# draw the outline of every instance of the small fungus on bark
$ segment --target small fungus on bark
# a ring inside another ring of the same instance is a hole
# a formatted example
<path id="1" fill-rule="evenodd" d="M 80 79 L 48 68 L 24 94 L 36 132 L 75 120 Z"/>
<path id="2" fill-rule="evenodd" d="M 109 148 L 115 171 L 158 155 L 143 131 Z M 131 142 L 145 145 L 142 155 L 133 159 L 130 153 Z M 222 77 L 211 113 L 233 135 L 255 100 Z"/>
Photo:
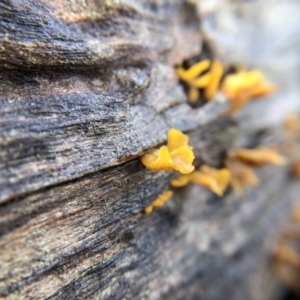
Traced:
<path id="1" fill-rule="evenodd" d="M 227 75 L 224 79 L 221 86 L 221 90 L 228 98 L 231 103 L 229 113 L 233 113 L 253 98 L 265 96 L 273 92 L 275 88 L 271 83 L 267 83 L 263 75 L 260 71 L 256 70 L 252 70 L 250 71 L 239 71 L 238 73 L 234 74 Z"/>
<path id="2" fill-rule="evenodd" d="M 141 161 L 145 165 L 147 169 L 155 171 L 164 170 L 168 171 L 173 169 L 183 174 L 191 173 L 194 169 L 192 163 L 195 157 L 191 147 L 188 144 L 188 136 L 176 129 L 173 128 L 168 131 L 168 139 L 167 146 L 163 146 L 158 149 L 152 149 L 142 156 Z"/>
<path id="3" fill-rule="evenodd" d="M 164 205 L 164 204 L 172 195 L 173 194 L 172 191 L 168 190 L 169 191 L 165 191 L 159 195 L 157 199 L 153 201 L 150 205 L 145 208 L 144 211 L 146 213 L 151 213 L 154 207 L 160 207 Z"/>

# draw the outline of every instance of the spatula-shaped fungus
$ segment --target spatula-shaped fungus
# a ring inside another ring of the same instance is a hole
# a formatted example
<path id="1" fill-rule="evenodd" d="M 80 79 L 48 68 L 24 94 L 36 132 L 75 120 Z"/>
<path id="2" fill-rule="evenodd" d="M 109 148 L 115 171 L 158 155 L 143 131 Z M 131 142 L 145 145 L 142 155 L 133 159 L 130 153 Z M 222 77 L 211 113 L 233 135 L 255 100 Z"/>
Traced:
<path id="1" fill-rule="evenodd" d="M 249 184 L 250 185 L 257 185 L 259 181 L 254 172 L 254 167 L 269 163 L 277 165 L 283 165 L 287 163 L 286 159 L 277 153 L 275 149 L 271 147 L 265 148 L 247 149 L 241 148 L 230 151 L 227 155 L 225 162 L 225 166 L 230 170 L 231 174 L 231 184 L 236 194 L 241 195 L 245 186 Z"/>
<path id="2" fill-rule="evenodd" d="M 193 80 L 198 77 L 201 73 L 208 69 L 210 64 L 210 60 L 206 59 L 195 64 L 188 69 L 186 70 L 181 67 L 176 68 L 176 72 L 179 78 L 184 81 L 187 82 L 189 82 Z"/>
<path id="3" fill-rule="evenodd" d="M 256 70 L 250 71 L 241 71 L 237 73 L 228 75 L 225 77 L 221 87 L 222 92 L 227 96 L 231 103 L 231 106 L 229 112 L 232 113 L 234 112 L 244 105 L 253 98 L 261 97 L 269 94 L 274 91 L 274 86 L 266 82 L 263 75 L 260 71 Z"/>
<path id="4" fill-rule="evenodd" d="M 221 63 L 217 60 L 214 60 L 212 63 L 210 73 L 210 77 L 208 83 L 205 87 L 204 90 L 204 94 L 207 101 L 211 101 L 218 89 L 223 73 L 223 67 Z"/>
<path id="5" fill-rule="evenodd" d="M 145 165 L 147 169 L 155 171 L 164 170 L 176 170 L 183 174 L 191 173 L 194 169 L 192 163 L 194 159 L 194 154 L 191 147 L 188 144 L 188 137 L 177 129 L 172 128 L 168 132 L 168 141 L 167 146 L 163 146 L 158 149 L 153 149 L 149 151 L 149 152 L 142 156 L 141 161 Z"/>
<path id="6" fill-rule="evenodd" d="M 164 205 L 164 204 L 172 195 L 173 194 L 172 191 L 168 190 L 160 194 L 157 199 L 153 201 L 150 205 L 145 208 L 144 211 L 146 213 L 151 213 L 153 209 L 153 207 L 160 207 Z"/>
<path id="7" fill-rule="evenodd" d="M 199 171 L 195 171 L 187 175 L 182 175 L 171 181 L 171 185 L 174 187 L 181 187 L 186 185 L 190 182 L 193 182 L 202 185 L 210 190 L 219 196 L 222 196 L 228 185 L 230 178 L 230 174 L 229 170 L 225 169 L 219 169 L 221 170 L 216 169 L 206 166 L 202 166 Z"/>
<path id="8" fill-rule="evenodd" d="M 197 63 L 186 70 L 181 67 L 176 68 L 176 72 L 179 78 L 183 81 L 188 85 L 188 98 L 189 102 L 193 103 L 197 101 L 199 97 L 199 89 L 204 89 L 204 95 L 207 101 L 212 100 L 219 86 L 223 73 L 223 66 L 218 60 L 214 60 L 211 65 L 210 69 L 206 74 L 201 75 L 201 73 L 205 71 L 209 68 L 210 64 L 210 60 L 204 60 Z"/>
<path id="9" fill-rule="evenodd" d="M 297 177 L 300 178 L 300 157 L 299 157 L 293 162 L 292 167 L 292 174 Z"/>
<path id="10" fill-rule="evenodd" d="M 242 148 L 232 151 L 231 154 L 235 156 L 242 161 L 249 164 L 257 165 L 261 165 L 267 163 L 269 163 L 277 165 L 284 165 L 287 163 L 287 159 L 277 153 L 276 150 L 270 147 L 271 148 L 266 148 L 246 149 Z"/>
<path id="11" fill-rule="evenodd" d="M 230 182 L 234 190 L 237 195 L 242 195 L 243 193 L 244 188 L 248 185 L 255 185 L 259 184 L 259 180 L 255 174 L 253 168 L 247 165 L 238 159 L 234 156 L 230 155 L 228 155 L 225 161 L 225 165 L 229 170 L 231 174 L 231 178 Z"/>

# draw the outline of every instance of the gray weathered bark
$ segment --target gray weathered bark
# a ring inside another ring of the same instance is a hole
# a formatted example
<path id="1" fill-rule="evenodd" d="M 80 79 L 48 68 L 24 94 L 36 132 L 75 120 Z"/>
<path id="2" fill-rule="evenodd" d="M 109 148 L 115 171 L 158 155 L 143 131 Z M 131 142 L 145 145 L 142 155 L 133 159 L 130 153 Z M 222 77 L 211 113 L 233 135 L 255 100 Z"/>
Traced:
<path id="1" fill-rule="evenodd" d="M 299 90 L 298 83 L 300 38 L 289 39 L 298 21 L 299 4 L 288 1 L 284 4 L 270 1 L 236 2 L 211 6 L 212 1 L 91 1 L 25 1 L 12 0 L 0 2 L 0 277 L 0 297 L 7 299 L 225 299 L 270 299 L 274 299 L 280 287 L 268 268 L 268 248 L 300 190 L 298 182 L 287 177 L 287 167 L 265 167 L 260 170 L 261 186 L 248 189 L 243 197 L 236 197 L 230 189 L 223 198 L 218 198 L 200 186 L 192 185 L 177 190 L 164 207 L 146 215 L 141 211 L 166 188 L 175 172 L 150 172 L 140 163 L 139 158 L 146 150 L 165 142 L 167 130 L 173 126 L 187 133 L 195 150 L 197 164 L 203 163 L 217 167 L 221 165 L 226 151 L 236 146 L 262 145 L 282 142 L 281 122 L 289 111 L 299 109 Z M 223 117 L 228 107 L 221 93 L 211 102 L 197 108 L 190 107 L 173 68 L 185 59 L 201 54 L 204 33 L 215 54 L 227 66 L 259 67 L 279 88 L 275 95 L 250 104 L 233 117 Z M 285 29 L 275 30 L 277 11 L 283 8 L 288 11 L 290 23 Z M 272 35 L 279 37 L 277 45 Z"/>

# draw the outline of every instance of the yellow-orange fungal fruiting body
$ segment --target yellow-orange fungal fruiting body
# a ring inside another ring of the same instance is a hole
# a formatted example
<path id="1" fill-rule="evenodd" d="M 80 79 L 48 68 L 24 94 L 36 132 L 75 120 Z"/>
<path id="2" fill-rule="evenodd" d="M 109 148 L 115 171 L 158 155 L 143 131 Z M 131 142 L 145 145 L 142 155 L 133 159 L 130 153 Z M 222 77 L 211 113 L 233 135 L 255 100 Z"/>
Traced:
<path id="1" fill-rule="evenodd" d="M 188 69 L 186 70 L 181 67 L 176 68 L 176 72 L 179 78 L 184 81 L 187 82 L 189 82 L 193 80 L 200 75 L 200 74 L 208 69 L 210 64 L 210 60 L 206 59 L 195 64 Z"/>
<path id="2" fill-rule="evenodd" d="M 277 165 L 283 165 L 287 163 L 287 159 L 278 154 L 274 148 L 270 147 L 269 148 L 265 148 L 247 149 L 241 148 L 230 151 L 227 155 L 225 162 L 225 166 L 230 170 L 231 174 L 231 184 L 236 194 L 241 195 L 245 186 L 249 184 L 252 185 L 258 185 L 259 181 L 254 172 L 253 167 L 260 166 L 264 164 L 269 163 Z"/>
<path id="3" fill-rule="evenodd" d="M 192 87 L 189 87 L 188 92 L 188 101 L 191 103 L 195 103 L 199 98 L 199 94 L 200 96 L 198 89 L 194 87 L 190 86 Z"/>
<path id="4" fill-rule="evenodd" d="M 230 181 L 231 175 L 230 171 L 227 168 L 217 169 L 204 165 L 199 169 L 203 172 L 203 173 L 212 177 L 213 177 L 216 182 L 217 182 L 218 186 L 222 193 L 221 196 L 224 193 Z"/>
<path id="5" fill-rule="evenodd" d="M 188 69 L 186 70 L 181 67 L 176 68 L 176 72 L 179 78 L 183 81 L 187 83 L 188 87 L 188 101 L 191 103 L 195 103 L 198 99 L 200 94 L 198 89 L 206 86 L 208 83 L 209 78 L 208 74 L 203 75 L 199 77 L 198 77 L 200 74 L 208 69 L 211 61 L 206 59 L 195 64 Z"/>
<path id="6" fill-rule="evenodd" d="M 173 194 L 172 191 L 168 190 L 160 194 L 157 199 L 156 199 L 148 206 L 144 209 L 144 212 L 147 213 L 151 213 L 153 209 L 153 207 L 160 207 L 164 205 L 164 204 L 172 195 Z"/>
<path id="7" fill-rule="evenodd" d="M 230 178 L 230 174 L 229 170 L 225 169 L 218 170 L 207 166 L 202 166 L 199 171 L 195 171 L 187 175 L 182 175 L 171 181 L 171 185 L 174 187 L 181 187 L 186 185 L 190 182 L 193 182 L 202 185 L 210 190 L 219 196 L 222 196 L 228 185 Z"/>
<path id="8" fill-rule="evenodd" d="M 221 79 L 223 74 L 223 67 L 221 63 L 217 60 L 214 60 L 212 63 L 210 73 L 209 81 L 204 90 L 204 94 L 207 101 L 211 101 L 217 91 Z"/>
<path id="9" fill-rule="evenodd" d="M 199 171 L 195 171 L 190 174 L 189 175 L 189 179 L 190 181 L 201 185 L 212 191 L 214 193 L 220 196 L 223 194 L 215 179 L 209 175 L 207 175 Z"/>
<path id="10" fill-rule="evenodd" d="M 171 186 L 174 187 L 181 187 L 185 186 L 189 183 L 190 179 L 189 181 L 189 176 L 187 175 L 181 175 L 179 176 L 175 179 L 170 182 Z"/>
<path id="11" fill-rule="evenodd" d="M 299 134 L 300 128 L 300 120 L 298 115 L 294 113 L 290 113 L 285 117 L 283 125 L 284 123 L 284 126 L 285 130 L 292 133 Z"/>
<path id="12" fill-rule="evenodd" d="M 292 164 L 292 174 L 297 177 L 300 178 L 300 157 L 298 157 Z"/>
<path id="13" fill-rule="evenodd" d="M 283 122 L 284 130 L 284 151 L 289 154 L 293 153 L 296 147 L 296 139 L 299 137 L 300 133 L 300 120 L 299 116 L 294 113 L 289 113 L 285 118 Z"/>
<path id="14" fill-rule="evenodd" d="M 152 212 L 153 208 L 153 207 L 154 206 L 151 205 L 147 206 L 144 210 L 145 214 L 146 212 L 147 214 Z"/>
<path id="15" fill-rule="evenodd" d="M 213 73 L 209 72 L 205 74 L 191 81 L 190 80 L 190 85 L 195 88 L 204 88 L 208 86 L 211 81 L 212 78 L 212 74 Z"/>
<path id="16" fill-rule="evenodd" d="M 168 141 L 167 146 L 163 146 L 158 149 L 153 149 L 149 151 L 149 152 L 142 156 L 141 160 L 147 169 L 155 171 L 164 170 L 176 170 L 183 174 L 191 173 L 194 169 L 192 163 L 195 157 L 191 147 L 188 144 L 188 137 L 177 129 L 172 128 L 168 132 Z"/>
<path id="17" fill-rule="evenodd" d="M 231 152 L 231 156 L 232 155 L 236 157 L 242 161 L 249 164 L 257 165 L 261 165 L 267 163 L 269 163 L 277 165 L 284 165 L 287 163 L 287 159 L 284 157 L 278 154 L 275 149 L 271 148 L 265 148 L 247 149 L 241 148 L 235 150 Z"/>
<path id="18" fill-rule="evenodd" d="M 189 102 L 193 103 L 197 101 L 199 97 L 199 89 L 204 89 L 204 95 L 207 101 L 212 100 L 219 86 L 219 84 L 223 74 L 223 66 L 218 60 L 214 60 L 211 64 L 210 70 L 207 73 L 200 76 L 200 74 L 208 69 L 210 65 L 210 60 L 204 60 L 197 63 L 186 70 L 181 67 L 176 68 L 176 72 L 179 78 L 187 83 L 188 87 L 188 98 Z"/>
<path id="19" fill-rule="evenodd" d="M 274 86 L 266 82 L 263 75 L 260 71 L 256 70 L 245 72 L 247 71 L 241 71 L 235 74 L 227 75 L 224 79 L 221 87 L 221 91 L 225 94 L 231 103 L 231 106 L 229 112 L 232 113 L 234 112 L 244 105 L 253 98 L 261 97 L 270 94 L 275 90 Z"/>
<path id="20" fill-rule="evenodd" d="M 259 180 L 255 174 L 253 168 L 247 165 L 238 159 L 234 156 L 229 154 L 225 160 L 225 166 L 229 169 L 231 176 L 230 183 L 232 186 L 234 190 L 237 195 L 242 195 L 243 193 L 244 188 L 248 185 L 255 185 L 259 184 Z"/>
<path id="21" fill-rule="evenodd" d="M 300 268 L 300 255 L 292 248 L 288 246 L 283 244 L 280 244 L 276 246 L 278 247 L 274 247 L 273 251 L 277 258 L 298 268 Z"/>

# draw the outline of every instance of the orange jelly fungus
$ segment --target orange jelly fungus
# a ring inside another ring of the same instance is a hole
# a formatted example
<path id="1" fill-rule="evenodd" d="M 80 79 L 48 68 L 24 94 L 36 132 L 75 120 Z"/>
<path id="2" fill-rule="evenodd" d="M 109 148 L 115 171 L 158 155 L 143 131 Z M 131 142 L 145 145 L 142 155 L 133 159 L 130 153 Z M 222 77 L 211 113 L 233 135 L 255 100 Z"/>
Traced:
<path id="1" fill-rule="evenodd" d="M 230 111 L 228 112 L 232 113 L 234 112 L 244 105 L 253 98 L 260 97 L 270 94 L 275 90 L 274 86 L 266 82 L 263 75 L 260 71 L 256 70 L 245 72 L 247 71 L 241 71 L 235 74 L 230 74 L 225 77 L 221 87 L 222 92 L 227 96 L 231 103 Z"/>
<path id="2" fill-rule="evenodd" d="M 189 176 L 187 175 L 181 175 L 179 176 L 175 179 L 170 182 L 171 186 L 174 187 L 182 187 L 187 185 L 190 181 Z"/>
<path id="3" fill-rule="evenodd" d="M 286 159 L 278 154 L 275 149 L 271 148 L 266 148 L 246 149 L 240 148 L 229 152 L 225 161 L 225 166 L 230 170 L 231 174 L 231 184 L 236 194 L 241 195 L 245 186 L 249 184 L 250 185 L 258 185 L 259 181 L 254 172 L 253 167 L 262 165 L 266 163 L 271 163 L 277 165 L 283 165 L 287 163 Z"/>
<path id="4" fill-rule="evenodd" d="M 300 178 L 300 157 L 299 157 L 293 162 L 292 167 L 292 171 L 293 175 Z"/>
<path id="5" fill-rule="evenodd" d="M 300 256 L 298 252 L 297 252 L 291 247 L 282 243 L 278 245 L 276 246 L 278 247 L 274 247 L 273 251 L 273 255 L 276 255 L 276 258 L 281 260 L 294 266 L 298 268 L 300 268 Z"/>
<path id="6" fill-rule="evenodd" d="M 214 60 L 212 63 L 211 67 L 209 80 L 207 85 L 205 87 L 204 92 L 205 98 L 208 100 L 206 101 L 211 101 L 217 91 L 218 88 L 223 74 L 223 67 L 221 63 L 217 60 Z"/>
<path id="7" fill-rule="evenodd" d="M 288 154 L 292 154 L 296 148 L 296 140 L 299 136 L 300 130 L 300 121 L 299 116 L 293 113 L 289 113 L 285 118 L 283 123 L 284 129 L 284 149 Z"/>
<path id="8" fill-rule="evenodd" d="M 212 73 L 210 72 L 207 73 L 190 82 L 190 85 L 195 88 L 204 88 L 208 86 L 211 81 L 212 75 Z"/>
<path id="9" fill-rule="evenodd" d="M 225 165 L 229 170 L 231 174 L 230 184 L 231 184 L 234 190 L 237 195 L 242 195 L 243 193 L 244 188 L 248 185 L 255 185 L 259 184 L 259 180 L 255 174 L 253 168 L 247 165 L 238 159 L 234 156 L 230 155 L 229 154 L 225 161 Z"/>
<path id="10" fill-rule="evenodd" d="M 195 103 L 199 98 L 199 90 L 196 88 L 191 86 L 190 88 L 189 86 L 188 93 L 188 101 L 191 103 Z"/>
<path id="11" fill-rule="evenodd" d="M 181 67 L 176 68 L 176 72 L 179 78 L 187 83 L 196 79 L 200 74 L 208 69 L 210 65 L 210 60 L 206 59 L 195 64 L 188 69 L 186 70 Z"/>
<path id="12" fill-rule="evenodd" d="M 227 168 L 217 169 L 209 167 L 204 165 L 200 169 L 203 173 L 212 177 L 215 179 L 219 187 L 222 192 L 222 196 L 225 191 L 230 181 L 231 176 L 230 172 Z"/>
<path id="13" fill-rule="evenodd" d="M 219 169 L 221 170 L 216 169 L 206 166 L 202 166 L 199 171 L 195 171 L 187 175 L 182 175 L 171 181 L 171 185 L 174 187 L 181 187 L 187 185 L 190 181 L 204 186 L 219 196 L 222 196 L 228 185 L 230 178 L 230 174 L 229 170 L 225 169 Z"/>
<path id="14" fill-rule="evenodd" d="M 257 165 L 261 165 L 267 163 L 271 163 L 277 165 L 283 165 L 287 163 L 287 159 L 277 153 L 275 149 L 271 148 L 262 148 L 250 149 L 246 149 L 240 148 L 242 149 L 237 149 L 233 151 L 232 152 L 232 156 L 233 155 L 242 161 L 249 164 Z"/>
<path id="15" fill-rule="evenodd" d="M 210 60 L 206 59 L 195 64 L 188 69 L 186 70 L 181 67 L 176 68 L 176 72 L 179 78 L 187 83 L 189 87 L 188 92 L 188 100 L 190 103 L 194 103 L 198 100 L 199 96 L 199 90 L 197 89 L 207 86 L 208 82 L 210 78 L 210 73 L 208 76 L 208 73 L 199 77 L 198 77 L 200 74 L 208 69 L 210 65 Z"/>
<path id="16" fill-rule="evenodd" d="M 300 126 L 300 121 L 299 116 L 294 113 L 290 113 L 285 117 L 284 122 L 284 127 L 286 131 L 296 134 L 299 134 Z"/>
<path id="17" fill-rule="evenodd" d="M 190 174 L 186 175 L 182 175 L 175 179 L 176 180 L 171 181 L 171 185 L 174 187 L 180 187 L 184 186 L 190 182 L 193 182 L 201 185 L 207 188 L 213 192 L 220 196 L 222 195 L 222 192 L 217 183 L 212 177 L 204 174 L 199 171 L 195 171 Z"/>
<path id="18" fill-rule="evenodd" d="M 300 206 L 298 205 L 294 207 L 292 213 L 292 218 L 298 222 L 300 223 Z"/>
<path id="19" fill-rule="evenodd" d="M 222 195 L 222 192 L 215 179 L 211 176 L 203 173 L 199 171 L 195 171 L 189 175 L 189 180 L 192 182 L 202 185 L 213 192 L 214 193 L 220 196 Z"/>
<path id="20" fill-rule="evenodd" d="M 197 63 L 186 70 L 181 67 L 176 68 L 176 72 L 179 78 L 187 83 L 189 87 L 188 94 L 188 98 L 189 102 L 193 103 L 197 101 L 199 97 L 199 89 L 204 89 L 204 94 L 207 100 L 208 101 L 212 100 L 219 86 L 220 81 L 223 74 L 223 66 L 218 60 L 214 60 L 211 64 L 210 70 L 205 74 L 199 76 L 200 74 L 208 69 L 210 65 L 210 60 L 204 60 Z"/>
<path id="21" fill-rule="evenodd" d="M 144 209 L 144 212 L 147 213 L 151 213 L 153 209 L 153 207 L 159 207 L 163 206 L 166 201 L 171 197 L 173 193 L 171 193 L 173 192 L 168 190 L 159 195 L 159 197 L 155 200 L 148 206 Z"/>
<path id="22" fill-rule="evenodd" d="M 192 163 L 195 157 L 191 147 L 188 144 L 188 136 L 176 129 L 173 128 L 168 131 L 168 139 L 167 146 L 163 146 L 158 149 L 153 149 L 149 151 L 149 152 L 142 156 L 141 160 L 147 169 L 155 171 L 164 170 L 176 170 L 183 174 L 191 173 L 194 169 Z"/>

